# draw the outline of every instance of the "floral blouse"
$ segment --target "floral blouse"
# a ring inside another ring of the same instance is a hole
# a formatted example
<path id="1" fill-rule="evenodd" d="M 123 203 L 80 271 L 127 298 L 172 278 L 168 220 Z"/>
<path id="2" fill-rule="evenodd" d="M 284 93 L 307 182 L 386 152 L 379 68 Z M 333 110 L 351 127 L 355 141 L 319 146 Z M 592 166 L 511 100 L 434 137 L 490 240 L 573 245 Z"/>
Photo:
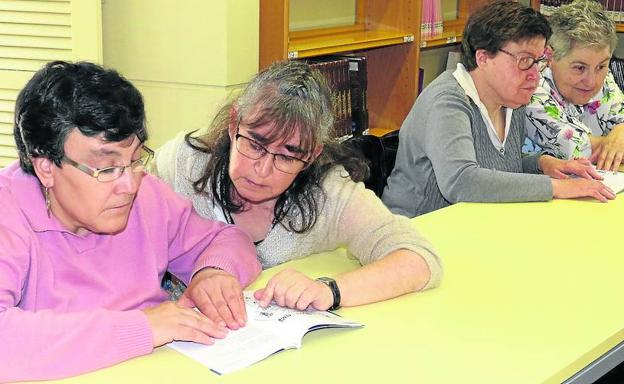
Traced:
<path id="1" fill-rule="evenodd" d="M 569 159 L 583 157 L 589 157 L 591 153 L 590 135 L 605 136 L 617 125 L 624 122 L 624 95 L 617 85 L 611 73 L 607 74 L 602 89 L 584 105 L 574 105 L 564 99 L 555 86 L 551 70 L 547 67 L 541 74 L 540 82 L 530 102 L 526 107 L 526 117 L 525 124 L 528 137 L 523 148 L 523 152 L 527 153 L 541 150 L 558 158 Z"/>

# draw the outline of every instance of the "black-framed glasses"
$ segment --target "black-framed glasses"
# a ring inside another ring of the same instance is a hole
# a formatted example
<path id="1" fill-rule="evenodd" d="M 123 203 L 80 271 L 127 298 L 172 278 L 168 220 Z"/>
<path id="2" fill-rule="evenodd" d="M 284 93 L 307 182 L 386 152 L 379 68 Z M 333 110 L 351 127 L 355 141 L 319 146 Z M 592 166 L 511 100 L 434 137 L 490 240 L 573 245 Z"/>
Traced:
<path id="1" fill-rule="evenodd" d="M 144 145 L 141 148 L 141 155 L 139 159 L 131 161 L 128 165 L 106 167 L 104 168 L 93 168 L 77 162 L 65 156 L 62 161 L 73 166 L 88 175 L 95 178 L 100 182 L 111 182 L 121 177 L 126 169 L 129 168 L 134 173 L 139 173 L 144 172 L 147 165 L 154 156 L 154 151 Z"/>
<path id="2" fill-rule="evenodd" d="M 542 71 L 546 67 L 547 63 L 547 56 L 543 55 L 537 58 L 535 58 L 529 55 L 517 55 L 507 51 L 503 49 L 499 49 L 499 51 L 504 53 L 516 59 L 517 65 L 519 69 L 525 71 L 530 69 L 533 65 L 537 65 L 538 71 Z"/>
<path id="3" fill-rule="evenodd" d="M 249 159 L 256 160 L 261 158 L 268 154 L 273 155 L 273 164 L 275 168 L 283 172 L 291 174 L 295 174 L 303 170 L 308 165 L 307 161 L 292 156 L 270 152 L 266 147 L 254 140 L 241 134 L 237 131 L 235 138 L 236 142 L 236 148 L 238 152 Z"/>

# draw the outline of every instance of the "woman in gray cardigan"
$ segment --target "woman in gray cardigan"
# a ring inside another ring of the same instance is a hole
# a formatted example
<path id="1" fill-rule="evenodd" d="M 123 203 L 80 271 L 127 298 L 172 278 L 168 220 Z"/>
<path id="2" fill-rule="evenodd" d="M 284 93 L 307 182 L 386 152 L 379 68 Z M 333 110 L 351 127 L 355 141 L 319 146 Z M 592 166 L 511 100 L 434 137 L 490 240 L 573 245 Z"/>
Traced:
<path id="1" fill-rule="evenodd" d="M 234 102 L 223 107 L 214 120 L 207 135 L 179 137 L 161 148 L 156 154 L 156 173 L 180 193 L 189 197 L 200 215 L 237 224 L 255 241 L 259 258 L 264 268 L 316 253 L 333 250 L 343 246 L 363 264 L 362 268 L 319 281 L 288 268 L 274 276 L 263 290 L 256 291 L 256 297 L 265 305 L 274 300 L 280 305 L 302 309 L 311 306 L 317 309 L 336 308 L 340 305 L 351 306 L 382 300 L 410 292 L 438 286 L 441 275 L 440 262 L 431 246 L 405 217 L 393 215 L 373 193 L 351 179 L 342 166 L 336 166 L 338 148 L 329 138 L 333 120 L 330 92 L 319 73 L 311 70 L 307 64 L 295 61 L 277 63 L 257 75 Z"/>
<path id="2" fill-rule="evenodd" d="M 551 30 L 544 16 L 515 2 L 496 2 L 480 9 L 470 17 L 465 27 L 461 61 L 456 70 L 443 73 L 426 88 L 417 100 L 401 128 L 396 164 L 383 195 L 383 201 L 393 212 L 411 217 L 429 212 L 457 202 L 512 202 L 533 201 L 590 196 L 604 202 L 615 197 L 612 191 L 594 178 L 600 178 L 587 160 L 559 160 L 549 156 L 536 155 L 522 158 L 521 149 L 524 138 L 524 105 L 528 103 L 538 83 L 538 72 L 545 62 L 544 52 Z M 568 174 L 575 174 L 581 178 L 569 179 Z"/>

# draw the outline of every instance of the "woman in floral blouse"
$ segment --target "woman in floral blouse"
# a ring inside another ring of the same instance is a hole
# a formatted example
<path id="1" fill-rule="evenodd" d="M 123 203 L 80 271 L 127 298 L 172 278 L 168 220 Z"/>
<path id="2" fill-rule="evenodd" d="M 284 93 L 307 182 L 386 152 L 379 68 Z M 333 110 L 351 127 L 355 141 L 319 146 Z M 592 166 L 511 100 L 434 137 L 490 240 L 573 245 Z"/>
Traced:
<path id="1" fill-rule="evenodd" d="M 526 126 L 528 137 L 524 150 L 530 152 L 540 148 L 556 157 L 567 159 L 583 157 L 590 158 L 599 169 L 618 169 L 624 154 L 624 96 L 609 71 L 609 61 L 618 41 L 614 24 L 598 2 L 591 0 L 577 0 L 571 4 L 559 7 L 549 19 L 553 32 L 550 42 L 552 57 L 547 68 L 542 73 L 540 84 L 526 109 Z"/>

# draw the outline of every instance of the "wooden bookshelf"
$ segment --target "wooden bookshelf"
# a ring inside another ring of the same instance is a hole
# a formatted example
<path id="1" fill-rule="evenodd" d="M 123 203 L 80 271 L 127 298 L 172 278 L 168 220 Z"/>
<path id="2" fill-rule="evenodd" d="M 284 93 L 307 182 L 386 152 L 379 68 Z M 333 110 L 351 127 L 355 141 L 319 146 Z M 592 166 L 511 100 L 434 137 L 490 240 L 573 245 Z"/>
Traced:
<path id="1" fill-rule="evenodd" d="M 482 6 L 490 2 L 490 0 L 456 0 L 457 6 L 457 18 L 452 20 L 445 20 L 443 26 L 443 32 L 440 34 L 426 38 L 421 38 L 420 45 L 422 49 L 439 47 L 459 43 L 462 41 L 464 27 L 469 15 Z"/>
<path id="2" fill-rule="evenodd" d="M 288 46 L 288 58 L 292 59 L 310 57 L 350 51 L 361 50 L 388 46 L 397 44 L 410 43 L 414 41 L 414 34 L 398 31 L 376 30 L 364 30 L 362 31 L 351 31 L 333 34 L 323 34 L 325 35 L 298 37 L 300 38 L 291 37 Z"/>
<path id="3" fill-rule="evenodd" d="M 530 5 L 534 10 L 539 11 L 540 7 L 540 0 L 530 0 Z"/>
<path id="4" fill-rule="evenodd" d="M 395 131 L 394 129 L 386 128 L 369 128 L 369 134 L 374 136 L 381 137 L 391 132 Z"/>
<path id="5" fill-rule="evenodd" d="M 412 106 L 417 94 L 421 1 L 405 0 L 358 0 L 356 6 L 356 19 L 354 25 L 334 28 L 324 28 L 301 31 L 289 31 L 290 5 L 289 0 L 260 0 L 260 41 L 259 64 L 262 69 L 278 60 L 295 59 L 340 53 L 357 52 L 367 57 L 369 127 L 385 130 L 395 130 L 399 128 Z"/>
<path id="6" fill-rule="evenodd" d="M 461 42 L 462 40 L 463 31 L 453 30 L 445 30 L 441 33 L 431 37 L 421 39 L 420 46 L 421 49 L 438 47 Z"/>
<path id="7" fill-rule="evenodd" d="M 416 99 L 418 88 L 418 73 L 420 49 L 441 46 L 461 42 L 464 25 L 469 15 L 476 9 L 491 0 L 457 0 L 457 19 L 444 22 L 444 34 L 421 41 L 420 30 L 422 0 L 357 0 L 355 24 L 349 26 L 295 31 L 290 31 L 290 0 L 260 0 L 260 43 L 259 62 L 260 68 L 265 68 L 276 60 L 299 59 L 330 54 L 357 52 L 367 57 L 368 75 L 368 96 L 369 126 L 372 132 L 384 132 L 399 129 Z"/>

